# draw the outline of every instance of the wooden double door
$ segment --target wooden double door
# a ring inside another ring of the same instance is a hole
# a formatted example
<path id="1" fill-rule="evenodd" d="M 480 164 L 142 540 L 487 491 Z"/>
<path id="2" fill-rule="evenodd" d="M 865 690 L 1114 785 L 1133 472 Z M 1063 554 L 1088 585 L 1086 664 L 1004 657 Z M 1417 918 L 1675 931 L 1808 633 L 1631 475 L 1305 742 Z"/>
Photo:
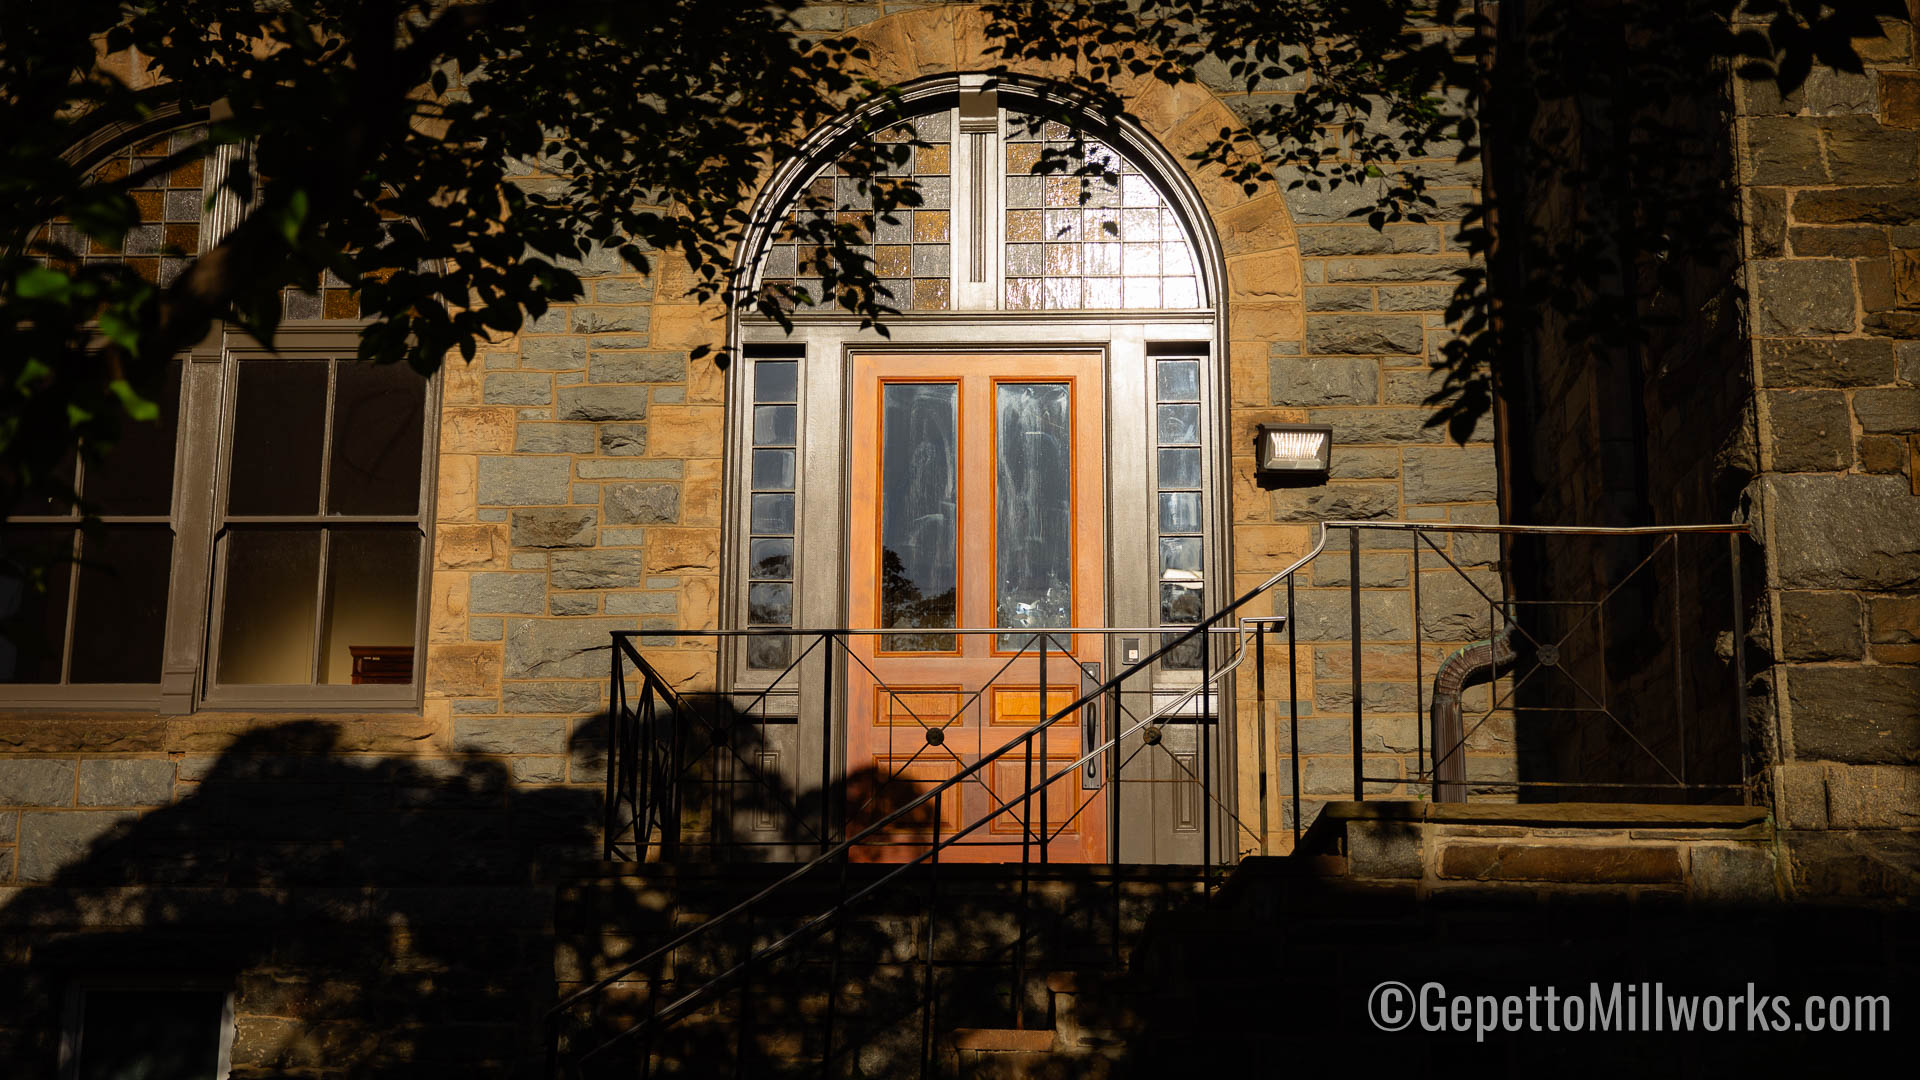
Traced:
<path id="1" fill-rule="evenodd" d="M 856 830 L 966 769 L 1100 683 L 1105 648 L 1102 635 L 1049 630 L 1103 626 L 1105 616 L 1104 375 L 1099 353 L 986 354 L 920 352 L 852 357 L 849 509 L 849 608 L 852 626 L 881 630 L 849 641 L 847 731 L 848 823 Z M 941 854 L 943 861 L 1104 860 L 1109 856 L 1101 761 L 1075 769 L 1022 806 L 1019 795 L 1070 764 L 1106 736 L 1099 708 L 1060 720 L 1028 751 L 1019 746 L 942 794 L 938 832 L 944 837 L 1002 811 Z M 936 827 L 931 803 L 855 851 L 863 859 L 893 862 L 923 853 Z"/>

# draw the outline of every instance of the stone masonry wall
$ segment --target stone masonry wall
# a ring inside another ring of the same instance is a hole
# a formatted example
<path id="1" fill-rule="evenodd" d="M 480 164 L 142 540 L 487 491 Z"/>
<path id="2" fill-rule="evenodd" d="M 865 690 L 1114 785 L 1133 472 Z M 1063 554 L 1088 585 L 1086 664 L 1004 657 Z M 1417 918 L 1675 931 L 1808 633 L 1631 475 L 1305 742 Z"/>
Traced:
<path id="1" fill-rule="evenodd" d="M 1801 888 L 1831 889 L 1836 867 L 1871 891 L 1894 850 L 1909 852 L 1920 825 L 1920 172 L 1920 70 L 1916 70 L 1912 21 L 1887 20 L 1885 38 L 1856 41 L 1868 67 L 1862 75 L 1816 69 L 1803 88 L 1783 100 L 1767 82 L 1743 85 L 1738 126 L 1746 215 L 1761 477 L 1750 491 L 1766 551 L 1770 668 L 1761 674 L 1777 735 L 1776 799 L 1793 850 L 1793 879 Z"/>

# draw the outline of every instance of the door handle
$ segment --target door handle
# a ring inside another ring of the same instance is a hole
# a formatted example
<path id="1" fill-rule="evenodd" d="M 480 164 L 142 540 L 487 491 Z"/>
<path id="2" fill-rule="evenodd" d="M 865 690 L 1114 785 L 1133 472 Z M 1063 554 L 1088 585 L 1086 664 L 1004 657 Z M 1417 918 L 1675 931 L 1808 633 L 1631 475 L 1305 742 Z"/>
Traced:
<path id="1" fill-rule="evenodd" d="M 1099 745 L 1101 732 L 1099 699 L 1095 697 L 1082 706 L 1082 731 L 1081 754 L 1086 755 Z M 1102 682 L 1102 665 L 1098 662 L 1082 662 L 1080 666 L 1080 696 L 1084 697 L 1098 690 Z M 1102 755 L 1096 755 L 1082 765 L 1082 790 L 1098 790 L 1102 784 Z"/>

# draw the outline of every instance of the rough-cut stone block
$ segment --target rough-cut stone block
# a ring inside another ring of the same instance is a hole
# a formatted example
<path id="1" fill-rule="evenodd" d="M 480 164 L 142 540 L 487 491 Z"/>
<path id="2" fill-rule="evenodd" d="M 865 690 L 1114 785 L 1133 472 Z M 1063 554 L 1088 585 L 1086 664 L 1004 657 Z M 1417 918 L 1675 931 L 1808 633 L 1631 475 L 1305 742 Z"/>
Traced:
<path id="1" fill-rule="evenodd" d="M 648 332 L 650 325 L 650 310 L 642 304 L 629 306 L 578 307 L 573 310 L 573 324 L 576 332 L 589 334 L 618 333 L 639 334 Z"/>
<path id="2" fill-rule="evenodd" d="M 1790 666 L 1784 668 L 1794 744 L 1801 758 L 1863 764 L 1920 765 L 1920 668 L 1881 666 Z"/>
<path id="3" fill-rule="evenodd" d="M 1399 588 L 1409 586 L 1410 561 L 1406 553 L 1371 553 L 1363 551 L 1360 564 L 1360 583 L 1365 588 Z M 1316 586 L 1345 587 L 1351 582 L 1351 565 L 1348 558 L 1323 557 L 1315 560 L 1311 567 L 1311 579 Z"/>
<path id="4" fill-rule="evenodd" d="M 1271 361 L 1270 380 L 1274 405 L 1301 406 L 1347 404 L 1374 404 L 1378 398 L 1379 364 L 1375 360 L 1338 358 L 1316 359 L 1283 358 Z"/>
<path id="5" fill-rule="evenodd" d="M 426 674 L 426 689 L 439 696 L 474 697 L 492 693 L 497 685 L 500 671 L 500 652 L 492 645 L 429 644 Z"/>
<path id="6" fill-rule="evenodd" d="M 570 495 L 571 460 L 563 457 L 519 456 L 489 456 L 478 459 L 478 502 L 487 505 L 517 506 L 568 503 Z"/>
<path id="7" fill-rule="evenodd" d="M 1347 823 L 1347 849 L 1349 872 L 1354 877 L 1401 878 L 1420 878 L 1423 873 L 1422 851 L 1423 843 L 1421 826 L 1412 823 L 1388 821 L 1355 821 Z"/>
<path id="8" fill-rule="evenodd" d="M 1757 185 L 1784 185 L 1797 186 L 1825 183 L 1827 179 L 1820 152 L 1820 132 L 1817 122 L 1809 118 L 1787 117 L 1757 117 L 1749 120 L 1747 154 L 1750 173 L 1747 182 Z"/>
<path id="9" fill-rule="evenodd" d="M 1838 391 L 1809 390 L 1805 391 L 1771 391 L 1766 394 L 1772 467 L 1779 472 L 1828 472 L 1847 469 L 1852 461 L 1852 428 L 1844 394 Z"/>
<path id="10" fill-rule="evenodd" d="M 1835 227 L 1794 227 L 1789 230 L 1789 241 L 1795 257 L 1887 258 L 1890 253 L 1885 229 L 1874 226 L 1839 226 Z"/>
<path id="11" fill-rule="evenodd" d="M 643 484 L 608 484 L 602 489 L 607 523 L 611 525 L 640 525 L 671 524 L 678 520 L 680 507 L 680 490 L 678 485 L 666 483 Z"/>
<path id="12" fill-rule="evenodd" d="M 171 802 L 176 769 L 173 761 L 162 759 L 93 759 L 81 761 L 79 768 L 79 805 L 84 806 L 159 806 Z"/>
<path id="13" fill-rule="evenodd" d="M 558 551 L 552 554 L 550 576 L 552 588 L 570 590 L 638 587 L 644 583 L 645 567 L 631 552 L 612 550 L 586 550 L 582 551 Z"/>
<path id="14" fill-rule="evenodd" d="M 1822 260 L 1767 260 L 1755 264 L 1754 332 L 1761 336 L 1807 336 L 1848 333 L 1855 329 L 1855 299 L 1852 269 L 1845 263 Z"/>
<path id="15" fill-rule="evenodd" d="M 1633 846 L 1597 846 L 1457 843 L 1446 846 L 1441 853 L 1439 873 L 1444 878 L 1490 881 L 1534 881 L 1594 884 L 1668 883 L 1682 880 L 1680 853 L 1677 847 Z"/>
<path id="16" fill-rule="evenodd" d="M 593 452 L 594 430 L 591 425 L 567 423 L 523 422 L 517 425 L 513 449 L 517 453 L 548 454 L 583 454 Z"/>
<path id="17" fill-rule="evenodd" d="M 1388 519 L 1399 515 L 1399 485 L 1381 482 L 1343 482 L 1305 487 L 1276 489 L 1271 495 L 1272 519 L 1277 522 Z"/>
<path id="18" fill-rule="evenodd" d="M 606 610 L 609 615 L 673 614 L 677 608 L 677 594 L 670 592 L 642 592 L 638 593 L 614 593 L 606 596 Z"/>
<path id="19" fill-rule="evenodd" d="M 548 719 L 501 717 L 458 718 L 454 722 L 454 741 L 456 749 L 466 752 L 496 754 L 560 754 L 565 752 L 567 721 L 557 718 Z"/>
<path id="20" fill-rule="evenodd" d="M 1298 625 L 1298 639 L 1302 641 L 1348 641 L 1351 622 L 1350 595 L 1346 589 L 1301 589 L 1296 594 L 1295 614 Z M 1406 640 L 1412 637 L 1411 599 L 1404 590 L 1380 591 L 1362 589 L 1360 598 L 1361 632 L 1363 640 Z"/>
<path id="21" fill-rule="evenodd" d="M 1314 353 L 1351 355 L 1420 354 L 1424 345 L 1424 328 L 1420 318 L 1412 316 L 1365 315 L 1314 315 L 1307 318 L 1307 349 Z"/>
<path id="22" fill-rule="evenodd" d="M 138 817 L 138 811 L 121 810 L 28 812 L 21 815 L 16 877 L 24 884 L 53 881 L 60 870 L 85 858 L 95 843 L 106 838 L 119 826 L 130 823 Z"/>
<path id="23" fill-rule="evenodd" d="M 632 619 L 570 618 L 566 619 L 515 619 L 508 622 L 505 650 L 505 672 L 509 679 L 589 679 L 607 677 L 610 666 L 611 631 L 633 629 Z"/>
<path id="24" fill-rule="evenodd" d="M 594 384 L 560 388 L 556 413 L 561 420 L 589 421 L 628 420 L 645 418 L 648 407 L 648 389 L 643 386 L 612 386 Z"/>
<path id="25" fill-rule="evenodd" d="M 1377 230 L 1364 222 L 1355 224 L 1302 226 L 1297 230 L 1300 253 L 1304 256 L 1328 256 L 1418 253 L 1436 253 L 1440 250 L 1439 231 L 1432 226 L 1414 225 L 1406 226 L 1390 225 Z"/>
<path id="26" fill-rule="evenodd" d="M 1306 311 L 1311 312 L 1362 312 L 1374 310 L 1373 288 L 1366 286 L 1330 286 L 1320 285 L 1306 288 Z"/>
<path id="27" fill-rule="evenodd" d="M 1784 588 L 1898 590 L 1920 586 L 1920 500 L 1913 497 L 1904 478 L 1887 476 L 1804 474 L 1766 477 L 1765 505 L 1771 518 L 1772 546 L 1780 584 Z"/>
<path id="28" fill-rule="evenodd" d="M 1779 891 L 1771 849 L 1761 844 L 1722 845 L 1695 845 L 1690 852 L 1690 895 L 1694 900 L 1714 903 L 1761 903 L 1778 899 Z"/>
<path id="29" fill-rule="evenodd" d="M 1888 388 L 1864 389 L 1853 394 L 1853 411 L 1863 431 L 1871 433 L 1904 434 L 1920 431 L 1920 388 Z"/>
<path id="30" fill-rule="evenodd" d="M 659 574 L 690 573 L 711 574 L 719 570 L 718 529 L 657 527 L 647 531 L 647 561 L 648 573 Z"/>
<path id="31" fill-rule="evenodd" d="M 1861 626 L 1861 610 L 1858 598 L 1852 593 L 1785 591 L 1780 596 L 1784 657 L 1792 661 L 1858 660 L 1865 654 Z"/>
<path id="32" fill-rule="evenodd" d="M 1335 456 L 1340 455 L 1342 446 L 1414 442 L 1439 443 L 1447 438 L 1445 426 L 1427 426 L 1433 410 L 1416 407 L 1348 408 L 1314 408 L 1309 415 L 1312 423 L 1334 426 Z M 1474 435 L 1474 439 L 1491 438 L 1491 423 L 1483 421 Z"/>
<path id="33" fill-rule="evenodd" d="M 487 404 L 525 406 L 550 404 L 553 399 L 553 377 L 543 373 L 507 371 L 490 373 L 486 378 L 484 400 Z"/>
<path id="34" fill-rule="evenodd" d="M 516 714 L 579 714 L 591 712 L 599 708 L 605 688 L 604 682 L 509 682 L 503 684 L 502 704 L 506 711 Z"/>
<path id="35" fill-rule="evenodd" d="M 1330 457 L 1330 478 L 1339 480 L 1350 479 L 1380 479 L 1396 477 L 1399 473 L 1400 461 L 1400 452 L 1392 449 L 1369 449 L 1344 447 L 1336 444 L 1333 448 Z"/>
<path id="36" fill-rule="evenodd" d="M 476 614 L 540 614 L 546 609 L 546 586 L 545 575 L 537 573 L 476 573 L 471 576 L 469 610 Z"/>
<path id="37" fill-rule="evenodd" d="M 1825 769 L 1828 827 L 1838 829 L 1920 828 L 1920 766 L 1849 766 L 1831 765 Z"/>
<path id="38" fill-rule="evenodd" d="M 1831 120 L 1826 123 L 1827 157 L 1834 184 L 1910 184 L 1916 180 L 1916 157 L 1920 152 L 1920 132 L 1883 127 L 1868 116 Z"/>
<path id="39" fill-rule="evenodd" d="M 1892 187 L 1857 187 L 1808 190 L 1795 193 L 1791 202 L 1791 218 L 1798 224 L 1859 224 L 1908 225 L 1920 220 L 1920 191 L 1911 186 Z"/>
<path id="40" fill-rule="evenodd" d="M 1870 603 L 1869 627 L 1870 640 L 1876 644 L 1920 644 L 1920 597 L 1912 596 L 1874 598 Z"/>
<path id="41" fill-rule="evenodd" d="M 559 548 L 592 546 L 596 538 L 597 511 L 590 507 L 570 507 L 563 507 L 516 510 L 512 516 L 511 540 L 514 547 Z"/>
<path id="42" fill-rule="evenodd" d="M 646 452 L 647 440 L 647 428 L 646 424 L 626 423 L 622 424 L 605 424 L 600 429 L 600 452 L 605 455 L 624 456 L 642 455 Z"/>
<path id="43" fill-rule="evenodd" d="M 1380 311 L 1420 311 L 1441 312 L 1447 308 L 1454 294 L 1454 285 L 1381 286 L 1378 291 Z"/>
<path id="44" fill-rule="evenodd" d="M 548 370 L 576 370 L 586 367 L 587 351 L 585 340 L 576 337 L 524 338 L 521 344 L 521 367 Z"/>
<path id="45" fill-rule="evenodd" d="M 686 380 L 687 357 L 682 353 L 646 352 L 635 353 L 594 351 L 591 355 L 589 366 L 589 381 L 596 383 L 680 383 Z"/>
<path id="46" fill-rule="evenodd" d="M 1408 503 L 1432 503 L 1489 501 L 1495 498 L 1496 474 L 1493 449 L 1489 447 L 1458 447 L 1436 448 L 1411 447 L 1403 451 L 1405 494 Z"/>
<path id="47" fill-rule="evenodd" d="M 1423 561 L 1419 617 L 1423 639 L 1438 642 L 1465 642 L 1485 639 L 1492 631 L 1496 606 L 1489 598 L 1497 601 L 1501 596 L 1499 580 L 1496 575 L 1482 571 L 1470 571 L 1467 577 L 1449 567 L 1441 570 L 1430 569 L 1431 563 Z"/>
<path id="48" fill-rule="evenodd" d="M 1466 257 L 1449 255 L 1399 258 L 1342 258 L 1325 260 L 1324 278 L 1328 283 L 1355 282 L 1401 283 L 1406 282 L 1452 282 L 1460 270 L 1470 265 Z"/>
<path id="49" fill-rule="evenodd" d="M 655 453 L 661 453 L 664 448 L 673 448 L 669 456 L 683 458 L 720 457 L 724 424 L 723 410 L 716 407 L 694 406 L 659 407 L 655 412 L 649 434 L 650 443 Z"/>
<path id="50" fill-rule="evenodd" d="M 549 596 L 548 613 L 557 616 L 577 616 L 597 614 L 599 610 L 599 597 L 592 593 L 554 593 Z"/>
<path id="51" fill-rule="evenodd" d="M 1873 386 L 1892 382 L 1897 369 L 1892 342 L 1867 339 L 1837 341 L 1769 340 L 1760 343 L 1760 362 L 1765 385 L 1771 388 Z"/>
<path id="52" fill-rule="evenodd" d="M 0 759 L 0 805 L 65 807 L 75 805 L 75 788 L 76 766 L 72 760 L 44 759 Z"/>

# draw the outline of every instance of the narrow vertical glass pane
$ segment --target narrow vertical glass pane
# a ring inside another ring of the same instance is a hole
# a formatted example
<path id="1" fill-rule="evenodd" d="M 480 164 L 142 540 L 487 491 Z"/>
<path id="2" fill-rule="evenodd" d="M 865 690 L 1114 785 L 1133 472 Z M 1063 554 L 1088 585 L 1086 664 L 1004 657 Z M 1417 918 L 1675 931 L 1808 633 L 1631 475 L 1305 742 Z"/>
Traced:
<path id="1" fill-rule="evenodd" d="M 794 446 L 797 424 L 796 407 L 791 405 L 775 405 L 771 406 L 757 406 L 754 410 L 754 445 L 759 446 Z"/>
<path id="2" fill-rule="evenodd" d="M 755 582 L 748 587 L 748 624 L 754 626 L 790 626 L 792 621 L 792 585 L 787 583 Z"/>
<path id="3" fill-rule="evenodd" d="M 1192 445 L 1199 443 L 1199 406 L 1195 404 L 1157 405 L 1157 438 L 1161 445 Z"/>
<path id="4" fill-rule="evenodd" d="M 1072 455 L 1070 385 L 1063 383 L 1002 383 L 996 389 L 996 505 L 995 588 L 997 625 L 1006 628 L 1070 626 L 1072 607 L 1073 542 L 1071 504 Z M 1020 648 L 1028 639 L 1022 635 L 1001 635 L 1000 648 Z"/>
<path id="5" fill-rule="evenodd" d="M 405 365 L 343 362 L 338 365 L 328 492 L 329 513 L 412 515 L 418 506 L 425 412 L 426 379 Z"/>
<path id="6" fill-rule="evenodd" d="M 751 497 L 750 518 L 751 532 L 758 534 L 790 534 L 794 532 L 794 497 L 790 494 L 756 494 Z"/>
<path id="7" fill-rule="evenodd" d="M 326 403 L 327 363 L 308 361 L 252 360 L 239 363 L 228 506 L 230 515 L 318 513 Z"/>
<path id="8" fill-rule="evenodd" d="M 1162 492 L 1159 496 L 1159 531 L 1164 534 L 1185 533 L 1198 533 L 1202 531 L 1201 495 L 1197 492 Z"/>
<path id="9" fill-rule="evenodd" d="M 748 668 L 783 670 L 791 660 L 790 641 L 786 636 L 755 635 L 747 637 L 746 654 Z"/>
<path id="10" fill-rule="evenodd" d="M 757 579 L 792 580 L 793 540 L 785 538 L 755 538 L 751 541 L 748 561 L 750 578 Z"/>
<path id="11" fill-rule="evenodd" d="M 1162 402 L 1197 401 L 1199 397 L 1199 361 L 1190 360 L 1163 360 L 1157 362 L 1157 379 L 1158 399 Z"/>
<path id="12" fill-rule="evenodd" d="M 1163 582 L 1160 587 L 1160 620 L 1162 625 L 1191 625 L 1200 622 L 1203 612 L 1203 592 L 1199 583 Z M 1201 641 L 1196 638 L 1175 648 L 1162 658 L 1162 666 L 1169 669 L 1198 669 L 1201 665 Z M 1177 639 L 1177 634 L 1163 635 L 1162 642 L 1167 645 Z"/>
<path id="13" fill-rule="evenodd" d="M 333 528 L 328 547 L 327 609 L 323 628 L 322 683 L 345 685 L 360 682 L 412 682 L 411 654 L 415 643 L 421 535 L 416 527 Z M 354 679 L 356 649 L 367 658 L 368 673 L 359 680 Z"/>
<path id="14" fill-rule="evenodd" d="M 958 495 L 958 385 L 954 383 L 888 384 L 883 389 L 883 438 L 881 468 L 881 537 L 880 626 L 884 628 L 949 628 L 957 625 Z M 955 647 L 952 634 L 898 634 L 883 636 L 882 648 L 892 651 L 950 651 Z"/>
<path id="15" fill-rule="evenodd" d="M 143 526 L 110 526 L 82 540 L 70 683 L 159 683 L 161 676 L 173 536 L 170 528 L 163 525 Z"/>
<path id="16" fill-rule="evenodd" d="M 758 449 L 753 451 L 751 485 L 754 490 L 790 490 L 794 487 L 795 461 L 794 451 L 782 449 L 768 450 Z"/>
<path id="17" fill-rule="evenodd" d="M 171 512 L 175 451 L 183 362 L 171 362 L 155 400 L 160 416 L 153 422 L 126 421 L 121 438 L 102 461 L 87 464 L 82 498 L 103 515 L 167 515 Z"/>
<path id="18" fill-rule="evenodd" d="M 772 403 L 795 402 L 797 398 L 797 363 L 793 361 L 769 361 L 764 360 L 754 362 L 754 400 L 758 403 Z"/>
<path id="19" fill-rule="evenodd" d="M 1175 581 L 1200 582 L 1202 569 L 1202 546 L 1200 537 L 1161 537 L 1160 542 L 1160 573 L 1163 581 Z"/>
<path id="20" fill-rule="evenodd" d="M 1158 450 L 1158 484 L 1161 489 L 1196 488 L 1201 487 L 1202 467 L 1201 451 L 1196 447 L 1164 449 Z"/>
<path id="21" fill-rule="evenodd" d="M 8 528 L 0 528 L 0 683 L 59 683 L 68 615 L 69 581 L 74 555 L 75 530 L 68 528 Z"/>
<path id="22" fill-rule="evenodd" d="M 229 535 L 218 672 L 222 684 L 305 684 L 311 682 L 311 657 L 318 586 L 321 533 L 315 528 L 237 528 Z"/>

